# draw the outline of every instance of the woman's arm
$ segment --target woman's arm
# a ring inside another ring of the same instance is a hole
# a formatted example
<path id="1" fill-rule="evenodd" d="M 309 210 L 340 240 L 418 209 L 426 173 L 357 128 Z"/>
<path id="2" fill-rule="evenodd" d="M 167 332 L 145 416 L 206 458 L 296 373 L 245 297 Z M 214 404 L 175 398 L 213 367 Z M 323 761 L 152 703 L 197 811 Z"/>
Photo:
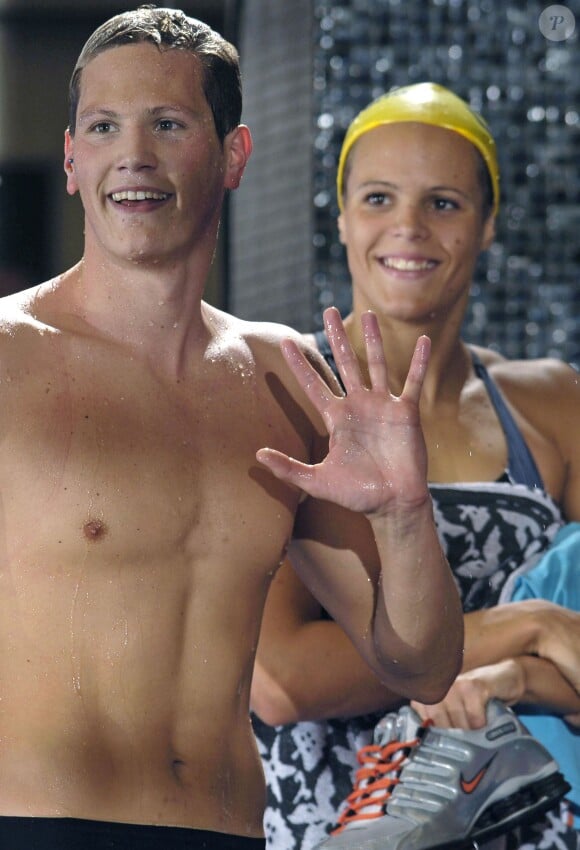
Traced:
<path id="1" fill-rule="evenodd" d="M 272 581 L 265 610 L 252 685 L 251 703 L 253 711 L 265 722 L 274 725 L 335 717 L 345 717 L 396 708 L 405 700 L 381 684 L 340 627 L 334 621 L 322 619 L 320 606 L 303 584 L 287 560 Z M 462 672 L 521 656 L 544 655 L 543 666 L 537 658 L 519 658 L 519 664 L 527 666 L 527 693 L 536 695 L 538 704 L 550 709 L 555 694 L 562 693 L 562 699 L 558 704 L 563 712 L 574 711 L 570 685 L 560 668 L 572 675 L 580 670 L 580 615 L 545 600 L 528 600 L 497 606 L 491 609 L 464 615 L 466 643 Z M 534 670 L 544 678 L 549 670 L 550 686 L 541 687 L 543 680 L 536 686 Z"/>
<path id="2" fill-rule="evenodd" d="M 509 658 L 524 655 L 536 655 L 552 663 L 575 690 L 580 694 L 580 613 L 542 599 L 530 599 L 500 605 L 481 611 L 471 613 L 465 616 L 465 648 L 462 672 Z"/>
<path id="3" fill-rule="evenodd" d="M 497 697 L 509 705 L 526 705 L 541 706 L 546 712 L 561 715 L 570 723 L 580 726 L 580 697 L 550 662 L 533 656 L 521 656 L 471 670 L 458 676 L 444 700 L 434 706 L 413 702 L 413 706 L 423 719 L 431 719 L 436 726 L 468 728 L 480 728 L 486 724 L 486 706 L 489 699 Z"/>

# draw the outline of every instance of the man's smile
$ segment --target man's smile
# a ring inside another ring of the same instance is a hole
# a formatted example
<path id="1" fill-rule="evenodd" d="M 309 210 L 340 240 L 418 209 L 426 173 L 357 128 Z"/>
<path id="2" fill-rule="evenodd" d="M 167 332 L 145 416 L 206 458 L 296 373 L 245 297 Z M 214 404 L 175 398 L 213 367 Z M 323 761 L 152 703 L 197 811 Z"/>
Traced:
<path id="1" fill-rule="evenodd" d="M 111 193 L 109 197 L 116 203 L 124 204 L 130 202 L 156 201 L 157 202 L 166 200 L 170 197 L 169 193 L 160 192 L 151 190 L 122 190 Z"/>

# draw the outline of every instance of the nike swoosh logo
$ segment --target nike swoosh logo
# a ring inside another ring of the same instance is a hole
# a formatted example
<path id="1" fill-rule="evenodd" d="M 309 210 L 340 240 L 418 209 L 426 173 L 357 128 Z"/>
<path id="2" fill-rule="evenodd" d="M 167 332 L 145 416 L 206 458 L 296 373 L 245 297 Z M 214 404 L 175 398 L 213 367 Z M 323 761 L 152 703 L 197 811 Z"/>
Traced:
<path id="1" fill-rule="evenodd" d="M 480 784 L 487 772 L 496 754 L 494 754 L 484 766 L 470 779 L 465 779 L 462 774 L 460 777 L 460 786 L 462 791 L 466 794 L 472 794 Z"/>

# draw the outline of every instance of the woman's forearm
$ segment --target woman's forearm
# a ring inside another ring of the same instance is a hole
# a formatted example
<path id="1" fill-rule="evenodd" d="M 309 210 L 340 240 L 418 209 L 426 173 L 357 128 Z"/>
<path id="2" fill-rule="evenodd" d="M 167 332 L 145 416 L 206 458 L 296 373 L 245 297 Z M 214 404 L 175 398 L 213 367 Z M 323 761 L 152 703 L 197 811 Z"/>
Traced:
<path id="1" fill-rule="evenodd" d="M 497 605 L 492 608 L 467 614 L 464 618 L 465 626 L 465 645 L 462 671 L 466 671 L 509 658 L 526 655 L 537 655 L 553 663 L 576 690 L 580 692 L 580 614 L 539 598 Z"/>
<path id="2" fill-rule="evenodd" d="M 404 700 L 383 685 L 373 673 L 342 629 L 332 621 L 319 620 L 304 625 L 292 638 L 283 655 L 277 653 L 272 646 L 259 650 L 252 683 L 251 708 L 265 723 L 277 725 L 308 720 L 312 721 L 337 717 L 351 717 L 377 711 L 387 711 L 400 705 Z"/>

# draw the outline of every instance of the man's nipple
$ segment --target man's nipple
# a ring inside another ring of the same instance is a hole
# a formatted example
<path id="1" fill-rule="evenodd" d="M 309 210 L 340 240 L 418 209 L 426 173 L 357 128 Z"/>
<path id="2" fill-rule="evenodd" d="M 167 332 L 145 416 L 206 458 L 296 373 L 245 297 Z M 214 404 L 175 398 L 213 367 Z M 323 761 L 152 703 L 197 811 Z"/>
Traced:
<path id="1" fill-rule="evenodd" d="M 91 541 L 102 540 L 107 533 L 107 527 L 104 522 L 99 519 L 93 519 L 86 522 L 83 527 L 84 536 Z"/>

